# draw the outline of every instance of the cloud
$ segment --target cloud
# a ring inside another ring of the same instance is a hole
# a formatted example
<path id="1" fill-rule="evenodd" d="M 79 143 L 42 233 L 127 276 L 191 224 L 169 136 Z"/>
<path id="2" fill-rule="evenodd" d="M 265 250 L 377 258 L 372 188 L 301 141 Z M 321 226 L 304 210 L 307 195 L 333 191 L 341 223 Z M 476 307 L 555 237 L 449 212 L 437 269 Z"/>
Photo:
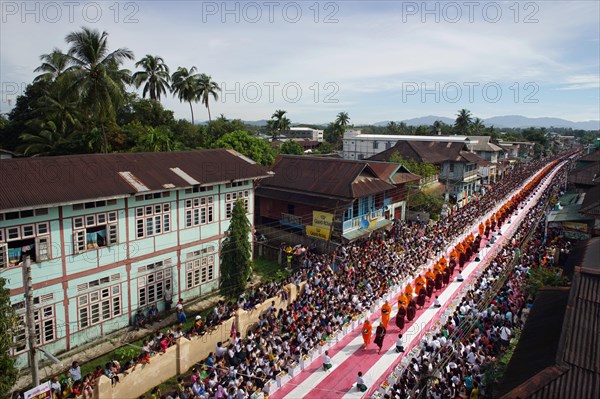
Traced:
<path id="1" fill-rule="evenodd" d="M 584 75 L 577 75 L 569 77 L 561 84 L 565 85 L 558 89 L 560 90 L 580 90 L 595 89 L 600 88 L 600 75 L 596 74 L 586 74 Z"/>

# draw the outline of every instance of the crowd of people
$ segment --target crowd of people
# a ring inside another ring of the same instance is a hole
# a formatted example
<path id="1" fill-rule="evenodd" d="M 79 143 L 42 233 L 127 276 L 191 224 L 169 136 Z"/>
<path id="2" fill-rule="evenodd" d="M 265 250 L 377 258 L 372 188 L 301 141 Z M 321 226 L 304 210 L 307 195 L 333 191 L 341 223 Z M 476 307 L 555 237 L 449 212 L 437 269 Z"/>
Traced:
<path id="1" fill-rule="evenodd" d="M 410 397 L 419 397 L 435 399 L 448 398 L 478 398 L 486 389 L 484 375 L 487 369 L 508 346 L 517 329 L 521 329 L 534 300 L 524 292 L 530 268 L 543 266 L 549 247 L 559 250 L 570 248 L 570 242 L 564 239 L 548 240 L 549 246 L 543 244 L 544 224 L 539 222 L 549 197 L 558 194 L 560 184 L 551 184 L 541 197 L 538 203 L 525 217 L 514 236 L 506 243 L 462 299 L 453 313 L 449 315 L 438 331 L 423 338 L 414 356 L 409 361 L 386 397 L 402 399 Z M 556 175 L 554 181 L 558 182 L 567 178 L 563 170 Z M 523 241 L 533 228 L 535 233 L 523 248 Z M 517 261 L 513 270 L 509 267 L 512 261 Z"/>
<path id="2" fill-rule="evenodd" d="M 219 302 L 206 320 L 196 317 L 194 325 L 187 331 L 182 331 L 180 323 L 163 332 L 158 331 L 145 341 L 140 354 L 122 365 L 114 360 L 98 373 L 108 376 L 116 385 L 120 373 L 128 373 L 139 364 L 151 361 L 153 354 L 163 352 L 181 336 L 203 335 L 228 318 L 239 308 L 249 310 L 268 299 L 280 295 L 287 300 L 286 284 L 306 283 L 296 299 L 285 308 L 278 310 L 273 306 L 260 316 L 256 325 L 244 338 L 236 336 L 227 343 L 220 343 L 206 359 L 198 364 L 188 381 L 182 380 L 169 397 L 183 399 L 210 398 L 246 398 L 258 389 L 265 390 L 265 383 L 287 369 L 288 365 L 297 363 L 302 357 L 351 320 L 368 310 L 377 299 L 383 296 L 393 287 L 412 277 L 422 266 L 439 258 L 451 242 L 467 231 L 475 221 L 484 217 L 534 173 L 548 163 L 548 158 L 517 166 L 483 195 L 434 224 L 395 221 L 391 230 L 372 234 L 369 238 L 340 247 L 332 254 L 317 254 L 309 250 L 304 251 L 293 276 L 282 282 L 272 282 L 250 290 L 236 301 Z M 186 317 L 181 299 L 177 306 L 178 318 Z M 68 382 L 60 397 L 71 397 L 63 393 L 76 385 Z M 153 392 L 153 399 L 168 396 Z M 95 373 L 86 377 L 90 382 L 97 377 Z M 406 378 L 417 378 L 412 373 Z"/>

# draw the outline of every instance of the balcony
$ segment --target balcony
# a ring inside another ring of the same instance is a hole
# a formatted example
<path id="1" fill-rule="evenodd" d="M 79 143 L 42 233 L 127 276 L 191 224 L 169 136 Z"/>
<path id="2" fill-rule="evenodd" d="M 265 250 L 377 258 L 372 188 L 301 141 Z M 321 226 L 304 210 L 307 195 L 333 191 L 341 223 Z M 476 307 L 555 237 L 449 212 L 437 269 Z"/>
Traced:
<path id="1" fill-rule="evenodd" d="M 361 221 L 366 218 L 372 220 L 377 220 L 383 218 L 383 209 L 378 209 L 380 210 L 373 211 L 364 215 L 344 221 L 343 226 L 343 231 L 345 232 L 357 229 L 361 227 Z"/>

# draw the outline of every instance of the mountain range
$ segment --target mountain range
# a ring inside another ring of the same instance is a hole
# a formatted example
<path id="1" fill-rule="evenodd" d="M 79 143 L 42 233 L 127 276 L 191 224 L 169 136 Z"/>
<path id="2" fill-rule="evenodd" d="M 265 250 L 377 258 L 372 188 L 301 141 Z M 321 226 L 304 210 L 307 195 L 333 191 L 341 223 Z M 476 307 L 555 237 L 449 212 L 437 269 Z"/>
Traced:
<path id="1" fill-rule="evenodd" d="M 519 115 L 508 115 L 504 116 L 496 116 L 484 119 L 483 120 L 486 127 L 493 126 L 496 128 L 516 128 L 543 127 L 549 129 L 553 127 L 558 128 L 568 128 L 586 130 L 600 130 L 600 120 L 593 120 L 578 122 L 570 121 L 565 119 L 549 117 L 545 117 L 531 118 Z M 450 125 L 454 124 L 455 119 L 441 116 L 428 115 L 430 116 L 419 117 L 400 121 L 394 121 L 397 123 L 403 122 L 409 126 L 431 125 L 438 120 L 446 124 Z M 253 121 L 242 121 L 247 125 L 260 127 L 267 125 L 267 120 L 257 120 Z M 372 125 L 377 126 L 386 126 L 391 121 L 382 121 L 371 124 L 361 124 L 356 126 Z M 314 123 L 292 123 L 292 126 L 319 125 Z M 327 124 L 320 124 L 324 128 Z M 198 124 L 204 124 L 208 122 L 201 122 Z"/>
<path id="2" fill-rule="evenodd" d="M 579 122 L 575 122 L 559 118 L 546 117 L 532 118 L 519 115 L 507 115 L 505 116 L 495 116 L 483 120 L 485 126 L 493 126 L 497 128 L 517 128 L 540 127 L 549 128 L 553 127 L 558 128 L 567 128 L 587 130 L 596 130 L 600 129 L 600 120 L 594 120 Z M 402 121 L 409 126 L 431 125 L 437 120 L 451 125 L 454 124 L 454 119 L 450 118 L 430 115 L 430 116 L 409 119 Z M 376 126 L 385 126 L 391 121 L 384 121 L 373 124 Z"/>

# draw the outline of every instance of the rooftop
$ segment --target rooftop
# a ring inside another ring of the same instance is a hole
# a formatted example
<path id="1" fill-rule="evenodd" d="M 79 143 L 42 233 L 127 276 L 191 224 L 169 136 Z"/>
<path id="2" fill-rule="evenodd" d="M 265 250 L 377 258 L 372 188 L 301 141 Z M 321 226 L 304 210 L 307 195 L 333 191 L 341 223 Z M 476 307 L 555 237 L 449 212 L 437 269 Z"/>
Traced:
<path id="1" fill-rule="evenodd" d="M 478 163 L 483 159 L 475 154 L 468 151 L 465 143 L 461 142 L 412 141 L 400 140 L 392 147 L 367 159 L 370 161 L 389 161 L 392 154 L 396 153 L 404 159 L 419 162 L 426 162 L 437 165 L 447 162 L 457 162 Z"/>
<path id="2" fill-rule="evenodd" d="M 266 169 L 233 150 L 221 149 L 178 152 L 97 154 L 5 159 L 0 162 L 0 209 L 4 210 L 28 208 L 127 196 L 156 191 L 164 191 L 201 185 L 207 185 L 238 180 L 261 178 L 270 176 Z"/>
<path id="3" fill-rule="evenodd" d="M 395 186 L 380 177 L 368 163 L 360 161 L 354 161 L 331 158 L 296 156 L 285 155 L 278 158 L 272 169 L 275 176 L 262 182 L 257 192 L 260 195 L 266 193 L 265 188 L 269 188 L 271 193 L 273 189 L 301 193 L 309 193 L 333 198 L 346 199 L 356 198 L 389 190 L 395 189 Z"/>

